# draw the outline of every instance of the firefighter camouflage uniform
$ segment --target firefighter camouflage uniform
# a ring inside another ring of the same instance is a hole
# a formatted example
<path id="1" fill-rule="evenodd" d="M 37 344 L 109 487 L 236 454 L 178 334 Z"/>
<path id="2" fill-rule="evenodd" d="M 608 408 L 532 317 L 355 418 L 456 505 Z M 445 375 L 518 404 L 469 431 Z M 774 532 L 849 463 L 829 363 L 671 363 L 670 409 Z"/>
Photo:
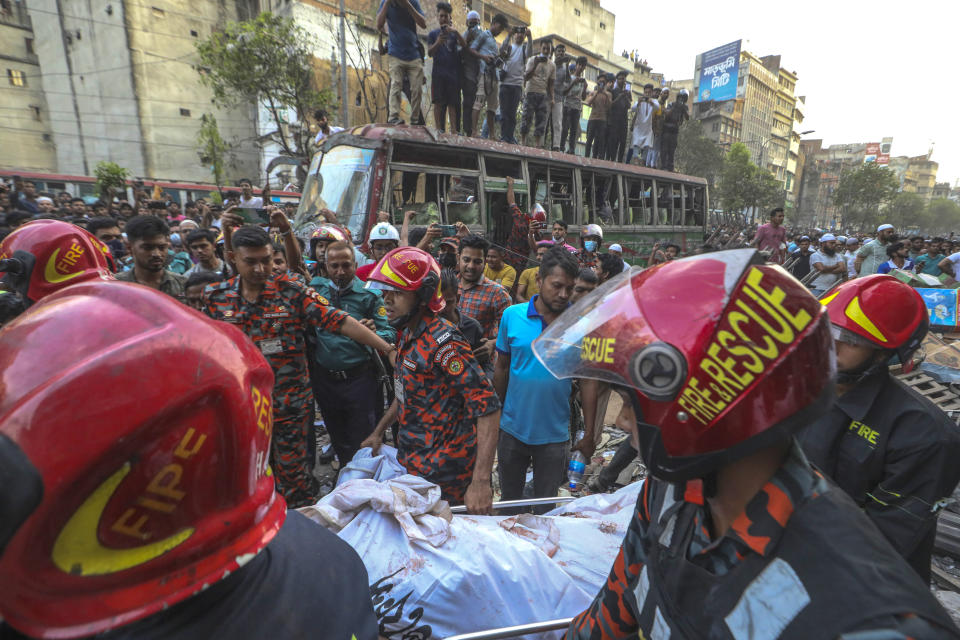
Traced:
<path id="1" fill-rule="evenodd" d="M 213 318 L 230 323 L 244 331 L 261 350 L 274 371 L 273 410 L 274 424 L 271 448 L 271 458 L 278 490 L 285 498 L 290 509 L 310 504 L 316 500 L 318 487 L 311 471 L 312 463 L 309 459 L 308 434 L 313 415 L 312 391 L 307 367 L 305 333 L 308 325 L 336 333 L 346 320 L 347 314 L 328 305 L 328 301 L 311 289 L 303 286 L 285 274 L 268 279 L 258 301 L 252 304 L 241 296 L 239 277 L 208 286 L 204 293 L 206 314 Z"/>
<path id="2" fill-rule="evenodd" d="M 500 402 L 466 342 L 454 326 L 437 316 L 425 316 L 414 330 L 406 330 L 400 337 L 396 370 L 396 393 L 399 404 L 398 459 L 409 472 L 427 479 L 441 487 L 443 498 L 454 505 L 464 504 L 464 495 L 470 482 L 476 457 L 476 419 L 500 409 Z"/>

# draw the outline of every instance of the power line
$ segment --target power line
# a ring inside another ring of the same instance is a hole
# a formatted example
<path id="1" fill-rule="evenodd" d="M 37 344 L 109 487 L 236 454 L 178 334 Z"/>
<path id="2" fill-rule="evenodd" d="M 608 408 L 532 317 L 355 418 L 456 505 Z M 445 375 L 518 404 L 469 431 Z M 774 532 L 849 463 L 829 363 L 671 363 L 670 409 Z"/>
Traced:
<path id="1" fill-rule="evenodd" d="M 89 139 L 116 142 L 174 147 L 185 149 L 189 149 L 198 153 L 199 148 L 196 146 L 171 143 L 155 142 L 147 140 L 136 140 L 106 137 L 102 136 L 82 136 Z M 8 130 L 32 134 L 43 135 L 44 132 L 31 129 L 4 126 L 0 125 L 0 129 Z M 229 153 L 239 153 L 251 155 L 260 155 L 260 151 L 246 150 L 240 149 Z M 81 138 L 80 134 L 62 132 L 54 134 L 55 135 Z M 246 142 L 255 140 L 253 137 L 240 139 L 239 142 Z"/>
<path id="2" fill-rule="evenodd" d="M 152 115 L 144 116 L 133 114 L 84 114 L 79 118 L 83 122 L 91 122 L 105 124 L 132 125 L 141 121 L 168 120 L 173 120 L 183 124 L 194 121 L 199 125 L 201 121 L 193 116 L 156 116 Z M 75 118 L 50 117 L 38 119 L 25 113 L 16 113 L 4 117 L 40 122 L 76 122 Z M 245 125 L 253 125 L 253 120 L 217 118 L 217 123 L 231 123 Z M 118 122 L 106 123 L 99 120 L 101 118 L 123 118 L 132 119 L 132 122 Z M 40 110 L 44 114 L 75 114 L 72 110 L 48 110 Z M 27 108 L 17 107 L 0 107 L 0 110 L 5 110 L 21 112 Z M 175 125 L 161 124 L 158 126 L 177 126 Z"/>
<path id="3" fill-rule="evenodd" d="M 170 58 L 145 51 L 140 51 L 141 54 L 162 58 L 157 60 L 139 62 L 112 68 L 84 71 L 62 72 L 42 72 L 38 74 L 26 74 L 21 77 L 28 78 L 37 78 L 59 76 L 85 76 L 114 71 L 120 71 L 130 69 L 134 67 L 139 67 L 168 62 L 182 62 L 187 65 L 188 63 L 182 61 L 195 52 L 190 52 L 178 58 Z"/>
<path id="4" fill-rule="evenodd" d="M 128 96 L 106 96 L 99 94 L 92 94 L 76 93 L 69 91 L 56 91 L 39 89 L 41 92 L 47 94 L 72 96 L 88 98 L 97 98 L 103 100 L 130 100 L 135 101 L 139 98 Z M 212 98 L 208 101 L 174 100 L 158 99 L 150 99 L 149 102 L 154 102 L 176 104 L 200 104 L 216 106 Z M 28 90 L 32 90 L 32 88 L 26 87 L 11 87 L 11 89 Z"/>

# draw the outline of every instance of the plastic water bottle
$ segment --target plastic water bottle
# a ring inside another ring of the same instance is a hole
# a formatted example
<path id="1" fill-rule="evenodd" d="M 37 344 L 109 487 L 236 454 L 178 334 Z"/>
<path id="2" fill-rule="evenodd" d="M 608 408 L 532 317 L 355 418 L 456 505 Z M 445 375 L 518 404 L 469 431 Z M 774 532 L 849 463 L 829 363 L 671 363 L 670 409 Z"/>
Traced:
<path id="1" fill-rule="evenodd" d="M 579 451 L 574 451 L 570 458 L 568 466 L 568 486 L 570 490 L 576 490 L 581 483 L 587 461 L 584 455 Z M 581 441 L 585 435 L 585 430 L 580 430 L 576 433 L 575 440 L 575 445 Z"/>
<path id="2" fill-rule="evenodd" d="M 579 451 L 574 451 L 570 458 L 568 469 L 568 488 L 575 491 L 582 481 L 586 464 L 586 457 Z"/>

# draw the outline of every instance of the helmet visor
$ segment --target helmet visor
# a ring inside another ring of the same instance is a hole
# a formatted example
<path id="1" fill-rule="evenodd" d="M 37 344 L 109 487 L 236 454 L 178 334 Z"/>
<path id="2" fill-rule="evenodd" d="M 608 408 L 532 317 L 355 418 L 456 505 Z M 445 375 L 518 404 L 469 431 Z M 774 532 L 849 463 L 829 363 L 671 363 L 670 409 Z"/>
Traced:
<path id="1" fill-rule="evenodd" d="M 645 346 L 657 340 L 638 303 L 632 280 L 643 272 L 642 268 L 635 267 L 609 280 L 565 312 L 534 342 L 533 349 L 536 356 L 556 378 L 587 378 L 630 387 L 646 392 L 645 388 L 629 375 L 631 357 Z"/>
<path id="2" fill-rule="evenodd" d="M 374 280 L 370 279 L 365 284 L 365 288 L 369 290 L 386 291 L 404 291 L 400 287 L 392 285 L 379 281 Z"/>

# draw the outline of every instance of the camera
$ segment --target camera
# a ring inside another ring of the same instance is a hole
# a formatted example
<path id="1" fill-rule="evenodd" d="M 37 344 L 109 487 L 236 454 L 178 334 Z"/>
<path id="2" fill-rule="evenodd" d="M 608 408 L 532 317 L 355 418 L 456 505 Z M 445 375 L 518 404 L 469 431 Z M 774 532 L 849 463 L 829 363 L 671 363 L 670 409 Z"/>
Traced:
<path id="1" fill-rule="evenodd" d="M 526 29 L 526 28 L 522 26 L 515 26 L 513 29 L 513 33 L 524 33 Z"/>

